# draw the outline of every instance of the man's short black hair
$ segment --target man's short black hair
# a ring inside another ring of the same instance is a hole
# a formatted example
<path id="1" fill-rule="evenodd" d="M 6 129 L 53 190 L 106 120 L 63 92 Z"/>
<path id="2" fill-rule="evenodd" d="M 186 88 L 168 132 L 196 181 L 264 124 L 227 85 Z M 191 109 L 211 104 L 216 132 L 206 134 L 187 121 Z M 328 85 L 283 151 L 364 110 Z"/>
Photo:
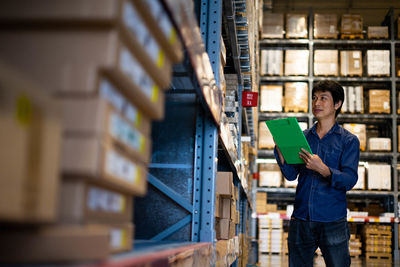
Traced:
<path id="1" fill-rule="evenodd" d="M 340 101 L 342 102 L 342 103 L 338 109 L 336 110 L 335 117 L 340 113 L 342 106 L 344 102 L 344 90 L 342 86 L 337 82 L 332 80 L 323 80 L 314 84 L 314 86 L 312 90 L 312 96 L 313 96 L 315 92 L 330 92 L 333 98 L 334 105 Z"/>

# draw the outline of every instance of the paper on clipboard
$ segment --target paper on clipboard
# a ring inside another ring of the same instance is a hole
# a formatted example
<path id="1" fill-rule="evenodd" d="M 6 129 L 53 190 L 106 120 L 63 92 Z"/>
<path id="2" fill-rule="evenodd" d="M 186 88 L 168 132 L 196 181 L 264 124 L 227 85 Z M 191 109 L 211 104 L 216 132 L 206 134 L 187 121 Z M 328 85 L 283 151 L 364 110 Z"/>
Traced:
<path id="1" fill-rule="evenodd" d="M 311 149 L 301 129 L 296 118 L 290 117 L 291 118 L 278 119 L 266 121 L 267 126 L 269 129 L 287 164 L 304 164 L 304 162 L 299 156 L 299 152 L 301 152 L 301 148 L 305 149 L 312 154 Z"/>

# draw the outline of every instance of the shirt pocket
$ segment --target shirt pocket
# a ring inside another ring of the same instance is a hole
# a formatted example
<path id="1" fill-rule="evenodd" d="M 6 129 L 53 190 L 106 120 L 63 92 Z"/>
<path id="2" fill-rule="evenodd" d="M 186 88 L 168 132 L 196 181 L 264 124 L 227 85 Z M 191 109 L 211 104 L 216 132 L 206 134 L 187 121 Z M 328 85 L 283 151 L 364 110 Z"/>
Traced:
<path id="1" fill-rule="evenodd" d="M 340 157 L 341 151 L 334 149 L 331 148 L 330 150 L 325 152 L 324 155 L 323 161 L 327 166 L 331 168 L 338 169 L 339 167 L 340 161 Z"/>

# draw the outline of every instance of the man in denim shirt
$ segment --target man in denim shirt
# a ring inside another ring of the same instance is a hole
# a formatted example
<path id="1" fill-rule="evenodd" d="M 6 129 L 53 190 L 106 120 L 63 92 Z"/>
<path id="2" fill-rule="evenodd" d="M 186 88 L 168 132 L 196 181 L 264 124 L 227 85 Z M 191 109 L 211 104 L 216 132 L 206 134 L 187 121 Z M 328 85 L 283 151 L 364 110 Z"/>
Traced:
<path id="1" fill-rule="evenodd" d="M 316 83 L 312 91 L 312 111 L 317 123 L 311 128 L 304 131 L 305 136 L 314 155 L 303 149 L 299 154 L 305 164 L 286 164 L 284 159 L 278 147 L 275 147 L 275 156 L 285 178 L 292 181 L 298 178 L 293 216 L 291 218 L 288 238 L 289 260 L 289 266 L 313 266 L 313 257 L 317 247 L 321 249 L 326 265 L 342 267 L 350 266 L 349 243 L 350 236 L 346 218 L 347 212 L 346 191 L 351 190 L 356 183 L 358 178 L 357 174 L 360 151 L 360 145 L 357 137 L 338 125 L 336 118 L 340 111 L 344 100 L 344 91 L 341 85 L 333 81 L 327 80 Z"/>

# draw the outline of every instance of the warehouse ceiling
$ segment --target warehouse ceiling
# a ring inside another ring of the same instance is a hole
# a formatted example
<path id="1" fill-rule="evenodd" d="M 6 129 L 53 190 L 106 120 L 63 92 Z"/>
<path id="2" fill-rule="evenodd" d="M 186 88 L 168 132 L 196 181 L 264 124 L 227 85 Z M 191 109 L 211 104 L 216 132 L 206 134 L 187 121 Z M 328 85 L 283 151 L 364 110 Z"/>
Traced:
<path id="1" fill-rule="evenodd" d="M 295 13 L 303 12 L 308 13 L 311 7 L 314 13 L 335 13 L 339 15 L 349 13 L 361 14 L 364 19 L 364 26 L 380 25 L 391 7 L 395 8 L 394 9 L 395 18 L 397 18 L 400 13 L 400 0 L 341 0 L 328 1 L 324 0 L 264 0 L 264 9 L 270 9 L 275 13 L 280 12 L 284 13 L 297 12 Z"/>

